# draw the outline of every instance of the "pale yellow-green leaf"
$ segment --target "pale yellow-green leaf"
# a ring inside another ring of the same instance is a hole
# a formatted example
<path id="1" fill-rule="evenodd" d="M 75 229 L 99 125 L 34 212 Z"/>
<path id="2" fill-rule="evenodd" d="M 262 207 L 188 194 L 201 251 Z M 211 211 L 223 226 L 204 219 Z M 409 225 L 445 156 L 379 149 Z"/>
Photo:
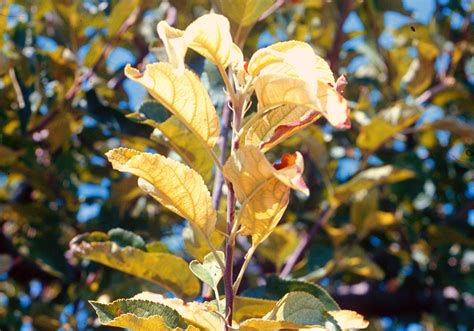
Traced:
<path id="1" fill-rule="evenodd" d="M 376 189 L 368 190 L 364 190 L 357 192 L 354 196 L 354 201 L 351 206 L 350 213 L 351 222 L 355 227 L 357 231 L 359 236 L 366 233 L 366 219 L 378 210 L 378 192 Z"/>
<path id="2" fill-rule="evenodd" d="M 134 299 L 142 299 L 163 304 L 173 309 L 179 313 L 189 325 L 192 325 L 198 328 L 202 331 L 219 331 L 223 329 L 223 322 L 222 320 L 209 304 L 205 303 L 191 302 L 186 303 L 177 298 L 164 298 L 162 295 L 149 292 L 144 292 L 135 296 Z"/>
<path id="3" fill-rule="evenodd" d="M 131 299 L 120 299 L 111 303 L 105 304 L 93 301 L 90 302 L 97 314 L 100 322 L 104 325 L 131 329 L 135 331 L 157 331 L 161 330 L 165 331 L 170 330 L 197 330 L 194 328 L 189 328 L 183 318 L 173 309 L 160 303 L 153 302 L 145 300 Z"/>
<path id="4" fill-rule="evenodd" d="M 264 112 L 283 105 L 290 105 L 306 107 L 317 113 L 320 113 L 327 118 L 330 123 L 336 127 L 346 127 L 348 119 L 349 110 L 347 106 L 347 102 L 335 89 L 328 84 L 320 80 L 313 82 L 308 82 L 303 79 L 281 74 L 267 74 L 258 78 L 255 83 L 255 90 L 259 104 L 259 110 Z"/>
<path id="5" fill-rule="evenodd" d="M 297 232 L 291 224 L 285 224 L 276 227 L 266 241 L 261 244 L 258 249 L 257 252 L 268 260 L 273 262 L 276 266 L 278 271 L 282 267 L 288 257 L 294 250 L 298 244 L 299 238 Z"/>
<path id="6" fill-rule="evenodd" d="M 348 310 L 336 310 L 327 312 L 334 318 L 341 329 L 363 329 L 368 328 L 369 322 L 365 320 L 363 316 L 354 311 Z"/>
<path id="7" fill-rule="evenodd" d="M 273 309 L 277 301 L 248 297 L 236 296 L 234 300 L 234 310 L 233 319 L 237 322 L 241 322 L 248 319 L 255 318 L 261 318 Z"/>
<path id="8" fill-rule="evenodd" d="M 110 267 L 146 280 L 154 282 L 167 289 L 179 295 L 187 297 L 192 297 L 198 294 L 200 286 L 198 280 L 189 270 L 186 261 L 179 257 L 168 253 L 151 253 L 128 246 L 123 248 L 112 242 L 81 242 L 80 244 L 71 246 L 72 251 L 80 257 L 100 263 Z M 161 267 L 164 265 L 168 266 L 165 268 Z"/>
<path id="9" fill-rule="evenodd" d="M 213 232 L 216 222 L 216 212 L 212 205 L 212 200 L 209 192 L 202 178 L 196 171 L 181 163 L 158 154 L 143 153 L 125 148 L 118 148 L 105 153 L 114 168 L 122 172 L 129 172 L 139 177 L 139 186 L 145 191 L 167 208 L 191 222 L 208 236 Z"/>
<path id="10" fill-rule="evenodd" d="M 273 44 L 254 53 L 249 62 L 248 69 L 249 74 L 255 76 L 262 76 L 268 74 L 276 74 L 289 76 L 301 79 L 310 85 L 315 88 L 316 81 L 320 81 L 335 86 L 334 76 L 327 62 L 315 54 L 313 49 L 309 44 L 302 42 L 293 40 Z"/>
<path id="11" fill-rule="evenodd" d="M 213 252 L 206 254 L 202 263 L 196 260 L 191 261 L 189 265 L 190 270 L 202 281 L 211 287 L 211 288 L 216 289 L 223 275 L 219 263 Z M 225 256 L 223 252 L 217 250 L 217 254 L 222 262 L 225 260 Z"/>
<path id="12" fill-rule="evenodd" d="M 374 116 L 369 124 L 365 126 L 363 126 L 357 138 L 356 142 L 358 147 L 366 151 L 366 153 L 371 153 L 380 147 L 395 135 L 413 124 L 418 119 L 421 114 L 421 112 L 417 109 L 405 107 L 401 105 L 396 105 L 392 107 L 381 111 Z"/>
<path id="13" fill-rule="evenodd" d="M 258 19 L 265 11 L 269 9 L 274 2 L 273 0 L 262 0 L 258 1 L 250 0 L 241 0 L 237 1 L 233 0 L 214 0 L 213 2 L 217 5 L 221 13 L 228 17 L 237 25 L 242 27 L 246 27 L 254 24 Z"/>
<path id="14" fill-rule="evenodd" d="M 344 203 L 348 201 L 358 192 L 364 190 L 368 190 L 378 185 L 393 183 L 409 179 L 416 175 L 413 171 L 406 169 L 397 169 L 390 165 L 386 165 L 384 166 L 371 168 L 361 172 L 345 183 L 336 187 L 333 195 L 331 198 L 332 202 L 336 204 L 340 203 Z"/>
<path id="15" fill-rule="evenodd" d="M 216 143 L 219 136 L 219 122 L 216 111 L 206 90 L 197 76 L 192 72 L 186 69 L 180 74 L 171 64 L 165 63 L 155 63 L 147 65 L 144 72 L 142 73 L 128 65 L 125 69 L 125 73 L 127 77 L 143 85 L 151 95 L 166 107 L 169 111 L 175 115 L 204 143 L 212 148 Z"/>

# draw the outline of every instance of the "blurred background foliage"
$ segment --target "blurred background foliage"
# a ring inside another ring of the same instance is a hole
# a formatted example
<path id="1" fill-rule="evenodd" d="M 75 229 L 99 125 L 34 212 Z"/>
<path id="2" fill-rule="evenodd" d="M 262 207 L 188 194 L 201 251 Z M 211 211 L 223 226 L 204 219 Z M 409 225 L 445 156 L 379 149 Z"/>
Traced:
<path id="1" fill-rule="evenodd" d="M 242 289 L 251 296 L 271 273 L 289 274 L 284 265 L 301 243 L 308 242 L 304 255 L 297 260 L 290 276 L 323 284 L 343 308 L 354 309 L 372 320 L 370 330 L 470 330 L 474 325 L 474 134 L 473 119 L 474 63 L 473 2 L 448 0 L 337 0 L 276 0 L 275 11 L 260 20 L 249 33 L 243 50 L 247 58 L 257 49 L 282 40 L 295 39 L 309 42 L 321 56 L 327 59 L 336 74 L 345 74 L 349 83 L 344 93 L 351 104 L 352 129 L 336 131 L 321 121 L 309 127 L 272 151 L 276 156 L 285 151 L 301 150 L 306 159 L 306 180 L 312 190 L 309 199 L 294 194 L 280 227 L 257 252 Z M 136 180 L 113 171 L 103 155 L 110 147 L 125 146 L 167 154 L 171 151 L 166 140 L 150 137 L 152 128 L 125 117 L 149 98 L 144 89 L 124 78 L 123 68 L 127 62 L 137 66 L 162 59 L 163 52 L 155 30 L 158 21 L 164 19 L 182 29 L 213 6 L 209 1 L 109 0 L 1 0 L 0 5 L 0 320 L 1 330 L 81 330 L 99 328 L 87 299 L 130 297 L 143 290 L 163 292 L 158 286 L 103 266 L 78 259 L 68 252 L 68 242 L 77 234 L 121 228 L 135 232 L 157 250 L 170 250 L 189 258 L 192 250 L 185 251 L 182 221 L 146 197 L 136 186 Z M 219 110 L 225 98 L 214 69 L 195 54 L 188 54 L 190 66 L 201 76 Z M 240 241 L 243 252 L 248 243 Z M 241 252 L 236 264 L 243 263 Z"/>

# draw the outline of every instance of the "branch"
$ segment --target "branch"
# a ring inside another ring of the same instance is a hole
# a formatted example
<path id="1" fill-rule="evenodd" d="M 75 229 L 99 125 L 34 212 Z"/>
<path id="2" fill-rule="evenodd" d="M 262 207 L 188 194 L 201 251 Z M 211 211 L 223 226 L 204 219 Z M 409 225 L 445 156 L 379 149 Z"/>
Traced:
<path id="1" fill-rule="evenodd" d="M 320 227 L 325 224 L 332 215 L 335 209 L 333 207 L 329 206 L 322 212 L 318 220 L 317 219 L 308 232 L 303 234 L 301 237 L 298 245 L 288 259 L 286 264 L 280 274 L 280 277 L 284 278 L 288 276 L 313 238 L 316 234 Z"/>

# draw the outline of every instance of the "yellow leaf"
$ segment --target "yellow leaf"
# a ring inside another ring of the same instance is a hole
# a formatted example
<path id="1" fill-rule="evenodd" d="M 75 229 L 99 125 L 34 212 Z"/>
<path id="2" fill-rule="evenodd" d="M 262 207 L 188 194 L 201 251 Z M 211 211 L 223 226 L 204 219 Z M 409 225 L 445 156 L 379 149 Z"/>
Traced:
<path id="1" fill-rule="evenodd" d="M 165 63 L 157 63 L 147 65 L 145 70 L 142 74 L 138 70 L 127 65 L 125 69 L 125 73 L 127 77 L 141 84 L 146 87 L 150 94 L 181 120 L 200 140 L 212 148 L 216 143 L 219 136 L 219 121 L 214 107 L 206 90 L 196 75 L 192 72 L 186 69 L 181 75 L 175 70 L 171 64 Z"/>
<path id="2" fill-rule="evenodd" d="M 84 241 L 77 244 L 71 243 L 71 251 L 82 258 L 94 261 L 143 279 L 154 282 L 178 295 L 188 297 L 193 297 L 197 295 L 200 287 L 199 282 L 189 269 L 186 261 L 179 257 L 168 253 L 152 253 L 128 246 L 123 248 L 112 242 L 96 242 L 88 243 Z M 163 268 L 164 264 L 167 268 Z"/>
<path id="3" fill-rule="evenodd" d="M 212 13 L 200 17 L 193 22 L 187 27 L 183 36 L 187 45 L 192 49 L 215 64 L 225 69 L 234 59 L 234 46 L 230 32 L 230 27 L 228 19 L 224 16 Z"/>
<path id="4" fill-rule="evenodd" d="M 370 123 L 362 128 L 356 142 L 358 147 L 366 151 L 367 154 L 371 153 L 377 149 L 398 133 L 413 124 L 418 119 L 421 114 L 421 112 L 417 109 L 402 107 L 402 105 L 396 105 L 392 107 L 381 111 L 375 115 Z"/>
<path id="5" fill-rule="evenodd" d="M 223 321 L 217 314 L 211 311 L 206 303 L 190 302 L 186 303 L 177 298 L 164 298 L 162 295 L 149 292 L 143 292 L 133 297 L 135 299 L 147 300 L 165 305 L 173 309 L 179 313 L 179 315 L 183 317 L 186 322 L 198 328 L 203 331 L 219 331 L 223 329 Z"/>
<path id="6" fill-rule="evenodd" d="M 361 172 L 345 183 L 336 187 L 334 194 L 331 198 L 333 203 L 337 204 L 347 202 L 358 192 L 364 190 L 368 190 L 378 185 L 389 184 L 409 179 L 416 175 L 413 171 L 406 169 L 397 169 L 390 165 L 386 165 L 384 166 L 371 168 Z"/>
<path id="7" fill-rule="evenodd" d="M 141 188 L 166 207 L 177 214 L 188 220 L 200 229 L 203 233 L 209 237 L 215 228 L 216 220 L 216 212 L 212 206 L 212 201 L 208 190 L 202 178 L 198 173 L 187 166 L 177 161 L 170 159 L 158 154 L 143 153 L 125 148 L 118 148 L 105 153 L 114 168 L 122 172 L 128 172 L 140 177 L 138 183 Z"/>
<path id="8" fill-rule="evenodd" d="M 197 230 L 193 228 L 191 224 L 188 224 L 183 230 L 182 234 L 184 243 L 184 247 L 187 253 L 188 253 L 193 257 L 201 261 L 204 259 L 204 258 L 211 250 L 202 234 Z M 224 242 L 225 238 L 224 234 L 225 232 L 225 223 L 219 221 L 220 217 L 218 215 L 217 227 L 216 225 L 217 230 L 212 233 L 209 239 L 214 247 L 220 247 L 223 242 Z"/>
<path id="9" fill-rule="evenodd" d="M 214 2 L 216 3 L 220 11 L 221 12 L 228 17 L 240 27 L 246 27 L 254 24 L 263 13 L 271 7 L 274 2 L 273 0 L 262 0 L 258 1 L 250 0 L 241 0 L 237 1 L 233 0 L 215 0 Z"/>
<path id="10" fill-rule="evenodd" d="M 284 105 L 302 106 L 321 114 L 326 117 L 329 122 L 336 127 L 343 128 L 348 127 L 348 118 L 349 110 L 347 106 L 347 101 L 330 85 L 320 80 L 313 82 L 308 82 L 302 79 L 281 74 L 268 74 L 258 78 L 255 83 L 255 89 L 259 105 L 259 111 L 271 111 L 271 109 Z"/>
<path id="11" fill-rule="evenodd" d="M 259 246 L 258 253 L 264 257 L 268 260 L 273 262 L 276 266 L 278 271 L 282 267 L 285 262 L 287 258 L 294 250 L 298 244 L 299 238 L 297 232 L 291 224 L 286 224 L 279 226 L 277 226 L 267 240 Z"/>
<path id="12" fill-rule="evenodd" d="M 336 321 L 340 328 L 345 329 L 363 329 L 368 328 L 369 322 L 365 320 L 363 316 L 354 311 L 348 310 L 338 310 L 336 311 L 329 311 L 329 313 Z"/>
<path id="13" fill-rule="evenodd" d="M 268 237 L 280 220 L 288 204 L 290 187 L 308 194 L 309 192 L 302 178 L 303 166 L 302 157 L 299 153 L 283 155 L 281 162 L 273 167 L 268 161 L 260 150 L 254 146 L 245 146 L 236 152 L 224 165 L 224 176 L 233 183 L 237 198 L 242 205 L 239 217 L 241 224 L 241 234 L 252 236 L 253 245 L 256 246 Z"/>
<path id="14" fill-rule="evenodd" d="M 252 318 L 262 318 L 275 307 L 276 301 L 256 298 L 236 296 L 234 302 L 234 313 L 233 318 L 236 322 L 240 322 Z"/>
<path id="15" fill-rule="evenodd" d="M 188 48 L 192 49 L 218 66 L 224 69 L 230 64 L 235 61 L 239 51 L 234 46 L 230 32 L 230 27 L 228 19 L 224 16 L 212 13 L 201 16 L 191 23 L 184 31 L 170 27 L 166 21 L 161 21 L 158 25 L 158 32 L 159 36 L 163 41 L 170 63 L 181 72 L 184 70 L 184 57 Z"/>
<path id="16" fill-rule="evenodd" d="M 268 74 L 276 74 L 285 75 L 301 79 L 314 86 L 317 80 L 335 86 L 335 82 L 333 74 L 329 67 L 328 63 L 323 59 L 315 54 L 313 48 L 308 44 L 303 42 L 292 40 L 293 41 L 280 42 L 259 50 L 254 54 L 249 62 L 248 69 L 249 74 L 255 76 L 262 76 Z"/>
<path id="17" fill-rule="evenodd" d="M 185 161 L 202 176 L 206 183 L 211 181 L 213 174 L 212 170 L 213 166 L 213 162 L 202 145 L 194 139 L 192 133 L 175 117 L 173 116 L 163 123 L 156 124 L 158 128 L 164 136 L 165 135 L 169 144 L 182 158 Z"/>

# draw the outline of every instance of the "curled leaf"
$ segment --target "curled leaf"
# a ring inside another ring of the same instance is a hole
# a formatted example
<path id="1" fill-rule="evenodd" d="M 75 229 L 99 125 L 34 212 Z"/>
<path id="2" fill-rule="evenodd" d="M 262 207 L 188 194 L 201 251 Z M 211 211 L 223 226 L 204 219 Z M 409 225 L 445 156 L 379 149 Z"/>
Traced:
<path id="1" fill-rule="evenodd" d="M 166 21 L 161 21 L 157 26 L 158 33 L 164 44 L 170 63 L 181 72 L 184 70 L 184 57 L 188 48 L 192 49 L 215 64 L 225 69 L 230 64 L 235 60 L 236 54 L 236 49 L 232 41 L 232 37 L 230 33 L 230 27 L 228 19 L 224 16 L 212 13 L 201 16 L 194 21 L 184 30 L 180 30 L 169 26 Z"/>
<path id="2" fill-rule="evenodd" d="M 97 314 L 101 323 L 105 325 L 131 329 L 139 331 L 152 330 L 180 330 L 187 329 L 187 325 L 182 317 L 174 310 L 162 304 L 149 301 L 132 299 L 120 299 L 111 303 L 105 304 L 94 301 L 90 302 Z"/>
<path id="3" fill-rule="evenodd" d="M 196 171 L 181 163 L 158 154 L 154 154 L 144 153 L 124 148 L 118 148 L 105 153 L 114 168 L 122 172 L 128 172 L 140 177 L 138 182 L 140 187 L 167 208 L 184 218 L 188 220 L 200 229 L 205 235 L 210 236 L 215 227 L 216 221 L 216 212 L 212 206 L 212 201 L 208 190 L 202 178 Z"/>
<path id="4" fill-rule="evenodd" d="M 251 235 L 253 244 L 257 245 L 268 237 L 280 220 L 288 204 L 289 198 L 289 189 L 293 188 L 307 194 L 309 192 L 302 178 L 303 162 L 301 154 L 297 153 L 283 156 L 281 162 L 273 167 L 258 148 L 254 146 L 244 146 L 229 159 L 224 166 L 224 175 L 232 182 L 238 199 L 242 206 L 239 217 L 241 221 L 241 234 L 246 235 Z"/>
<path id="5" fill-rule="evenodd" d="M 178 117 L 196 136 L 211 148 L 215 145 L 219 136 L 219 123 L 216 111 L 206 90 L 197 76 L 186 68 L 182 74 L 176 71 L 171 64 L 165 63 L 156 63 L 147 65 L 143 73 L 127 64 L 125 71 L 126 76 L 144 86 L 152 96 L 156 99 L 172 113 Z"/>

